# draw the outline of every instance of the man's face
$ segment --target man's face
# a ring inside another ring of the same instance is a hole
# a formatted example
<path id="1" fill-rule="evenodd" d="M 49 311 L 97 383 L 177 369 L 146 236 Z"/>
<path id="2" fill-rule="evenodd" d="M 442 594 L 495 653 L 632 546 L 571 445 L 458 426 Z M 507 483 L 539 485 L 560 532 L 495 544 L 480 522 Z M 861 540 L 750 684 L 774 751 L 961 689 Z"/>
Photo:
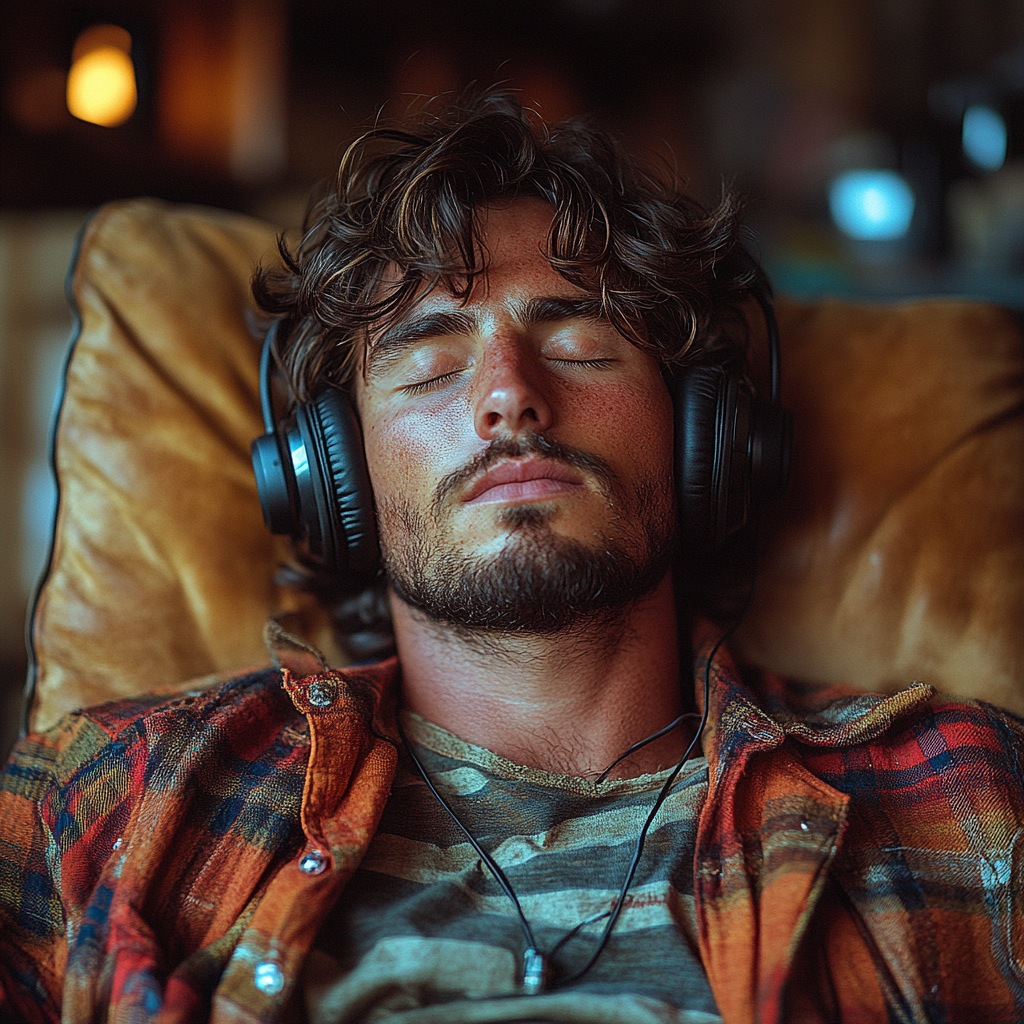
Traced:
<path id="1" fill-rule="evenodd" d="M 376 499 L 384 564 L 397 595 L 441 622 L 480 629 L 551 632 L 623 607 L 657 585 L 667 572 L 674 533 L 672 404 L 657 363 L 596 316 L 597 301 L 553 271 L 544 254 L 552 208 L 529 198 L 484 212 L 484 242 L 490 255 L 489 269 L 465 305 L 441 287 L 427 294 L 403 320 L 371 339 L 365 373 L 355 388 L 370 475 Z"/>

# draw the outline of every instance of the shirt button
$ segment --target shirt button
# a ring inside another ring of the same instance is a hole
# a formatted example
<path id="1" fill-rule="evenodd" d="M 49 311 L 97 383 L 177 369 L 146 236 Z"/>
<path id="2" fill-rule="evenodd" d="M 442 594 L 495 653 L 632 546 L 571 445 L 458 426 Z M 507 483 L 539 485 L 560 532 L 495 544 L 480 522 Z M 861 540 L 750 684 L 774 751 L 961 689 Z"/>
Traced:
<path id="1" fill-rule="evenodd" d="M 311 683 L 307 690 L 307 698 L 310 704 L 314 707 L 322 709 L 330 707 L 337 695 L 337 687 L 333 682 L 324 680 Z"/>
<path id="2" fill-rule="evenodd" d="M 265 995 L 271 996 L 279 994 L 284 988 L 284 975 L 279 965 L 274 960 L 257 962 L 254 971 L 254 983 L 256 988 Z"/>
<path id="3" fill-rule="evenodd" d="M 320 850 L 314 850 L 303 855 L 299 862 L 299 867 L 302 872 L 311 875 L 317 875 L 323 872 L 327 866 L 327 858 Z"/>

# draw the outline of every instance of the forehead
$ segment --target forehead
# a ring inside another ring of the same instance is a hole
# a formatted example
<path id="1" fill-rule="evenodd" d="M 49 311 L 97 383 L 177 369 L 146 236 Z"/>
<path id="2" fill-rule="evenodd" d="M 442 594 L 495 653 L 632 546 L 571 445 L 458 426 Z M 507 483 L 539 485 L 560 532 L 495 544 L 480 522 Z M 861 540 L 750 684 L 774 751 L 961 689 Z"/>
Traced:
<path id="1" fill-rule="evenodd" d="M 480 211 L 481 241 L 485 251 L 487 271 L 477 279 L 468 304 L 542 294 L 583 296 L 583 290 L 569 283 L 551 267 L 547 255 L 547 238 L 554 212 L 552 207 L 540 199 L 524 198 L 505 205 L 484 208 Z M 413 312 L 427 308 L 466 306 L 462 299 L 454 296 L 443 286 L 438 286 L 420 297 L 413 308 Z M 392 267 L 385 277 L 386 281 L 397 282 L 402 272 Z"/>
<path id="2" fill-rule="evenodd" d="M 401 317 L 370 331 L 364 348 L 362 377 L 392 363 L 402 351 L 410 351 L 416 341 L 439 334 L 471 334 L 510 320 L 528 324 L 540 319 L 563 319 L 569 316 L 597 317 L 600 303 L 582 289 L 570 283 L 551 267 L 547 254 L 547 237 L 555 210 L 540 199 L 530 198 L 480 210 L 480 242 L 485 251 L 486 271 L 475 280 L 468 302 L 441 284 L 419 297 Z M 394 267 L 389 280 L 396 282 L 401 272 Z M 577 312 L 569 311 L 582 301 Z"/>
<path id="3" fill-rule="evenodd" d="M 485 209 L 482 215 L 482 241 L 488 252 L 487 292 L 499 291 L 516 286 L 547 289 L 564 287 L 569 292 L 580 293 L 579 289 L 565 281 L 550 265 L 547 255 L 547 238 L 554 211 L 549 205 L 538 199 L 521 199 L 503 207 Z"/>

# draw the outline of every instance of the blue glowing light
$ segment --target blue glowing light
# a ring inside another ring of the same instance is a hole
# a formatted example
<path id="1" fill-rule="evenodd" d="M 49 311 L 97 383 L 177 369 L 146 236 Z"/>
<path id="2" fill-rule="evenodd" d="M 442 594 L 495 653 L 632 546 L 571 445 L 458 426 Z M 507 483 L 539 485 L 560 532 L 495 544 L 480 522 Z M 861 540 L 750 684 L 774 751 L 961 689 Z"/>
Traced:
<path id="1" fill-rule="evenodd" d="M 999 169 L 1005 161 L 1007 145 L 1007 129 L 1005 121 L 999 113 L 987 106 L 976 105 L 968 108 L 964 114 L 962 133 L 962 143 L 965 153 L 974 164 L 983 169 L 993 171 Z"/>
<path id="2" fill-rule="evenodd" d="M 848 237 L 859 240 L 894 240 L 904 237 L 909 230 L 915 206 L 914 194 L 906 180 L 896 172 L 888 170 L 851 170 L 839 175 L 832 184 L 830 191 L 830 211 L 837 226 Z"/>

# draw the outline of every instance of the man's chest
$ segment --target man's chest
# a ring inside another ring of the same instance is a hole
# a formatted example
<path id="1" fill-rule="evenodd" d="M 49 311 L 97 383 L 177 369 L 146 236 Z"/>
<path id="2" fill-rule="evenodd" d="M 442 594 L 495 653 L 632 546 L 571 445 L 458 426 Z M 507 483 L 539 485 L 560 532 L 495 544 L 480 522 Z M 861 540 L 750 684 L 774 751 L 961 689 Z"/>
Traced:
<path id="1" fill-rule="evenodd" d="M 707 790 L 706 764 L 693 762 L 677 781 L 650 828 L 635 875 L 613 929 L 602 947 L 602 935 L 636 851 L 638 836 L 664 780 L 654 775 L 595 788 L 592 782 L 523 769 L 496 758 L 479 758 L 468 748 L 418 749 L 440 794 L 499 867 L 551 969 L 549 992 L 523 996 L 523 958 L 527 943 L 514 903 L 463 833 L 405 758 L 379 829 L 361 865 L 319 933 L 305 973 L 305 996 L 310 1019 L 333 1022 L 407 1013 L 409 1022 L 531 1019 L 717 1021 L 719 1017 L 697 950 L 697 928 L 693 892 L 693 861 L 698 816 Z M 579 976 L 600 946 L 594 966 Z"/>

